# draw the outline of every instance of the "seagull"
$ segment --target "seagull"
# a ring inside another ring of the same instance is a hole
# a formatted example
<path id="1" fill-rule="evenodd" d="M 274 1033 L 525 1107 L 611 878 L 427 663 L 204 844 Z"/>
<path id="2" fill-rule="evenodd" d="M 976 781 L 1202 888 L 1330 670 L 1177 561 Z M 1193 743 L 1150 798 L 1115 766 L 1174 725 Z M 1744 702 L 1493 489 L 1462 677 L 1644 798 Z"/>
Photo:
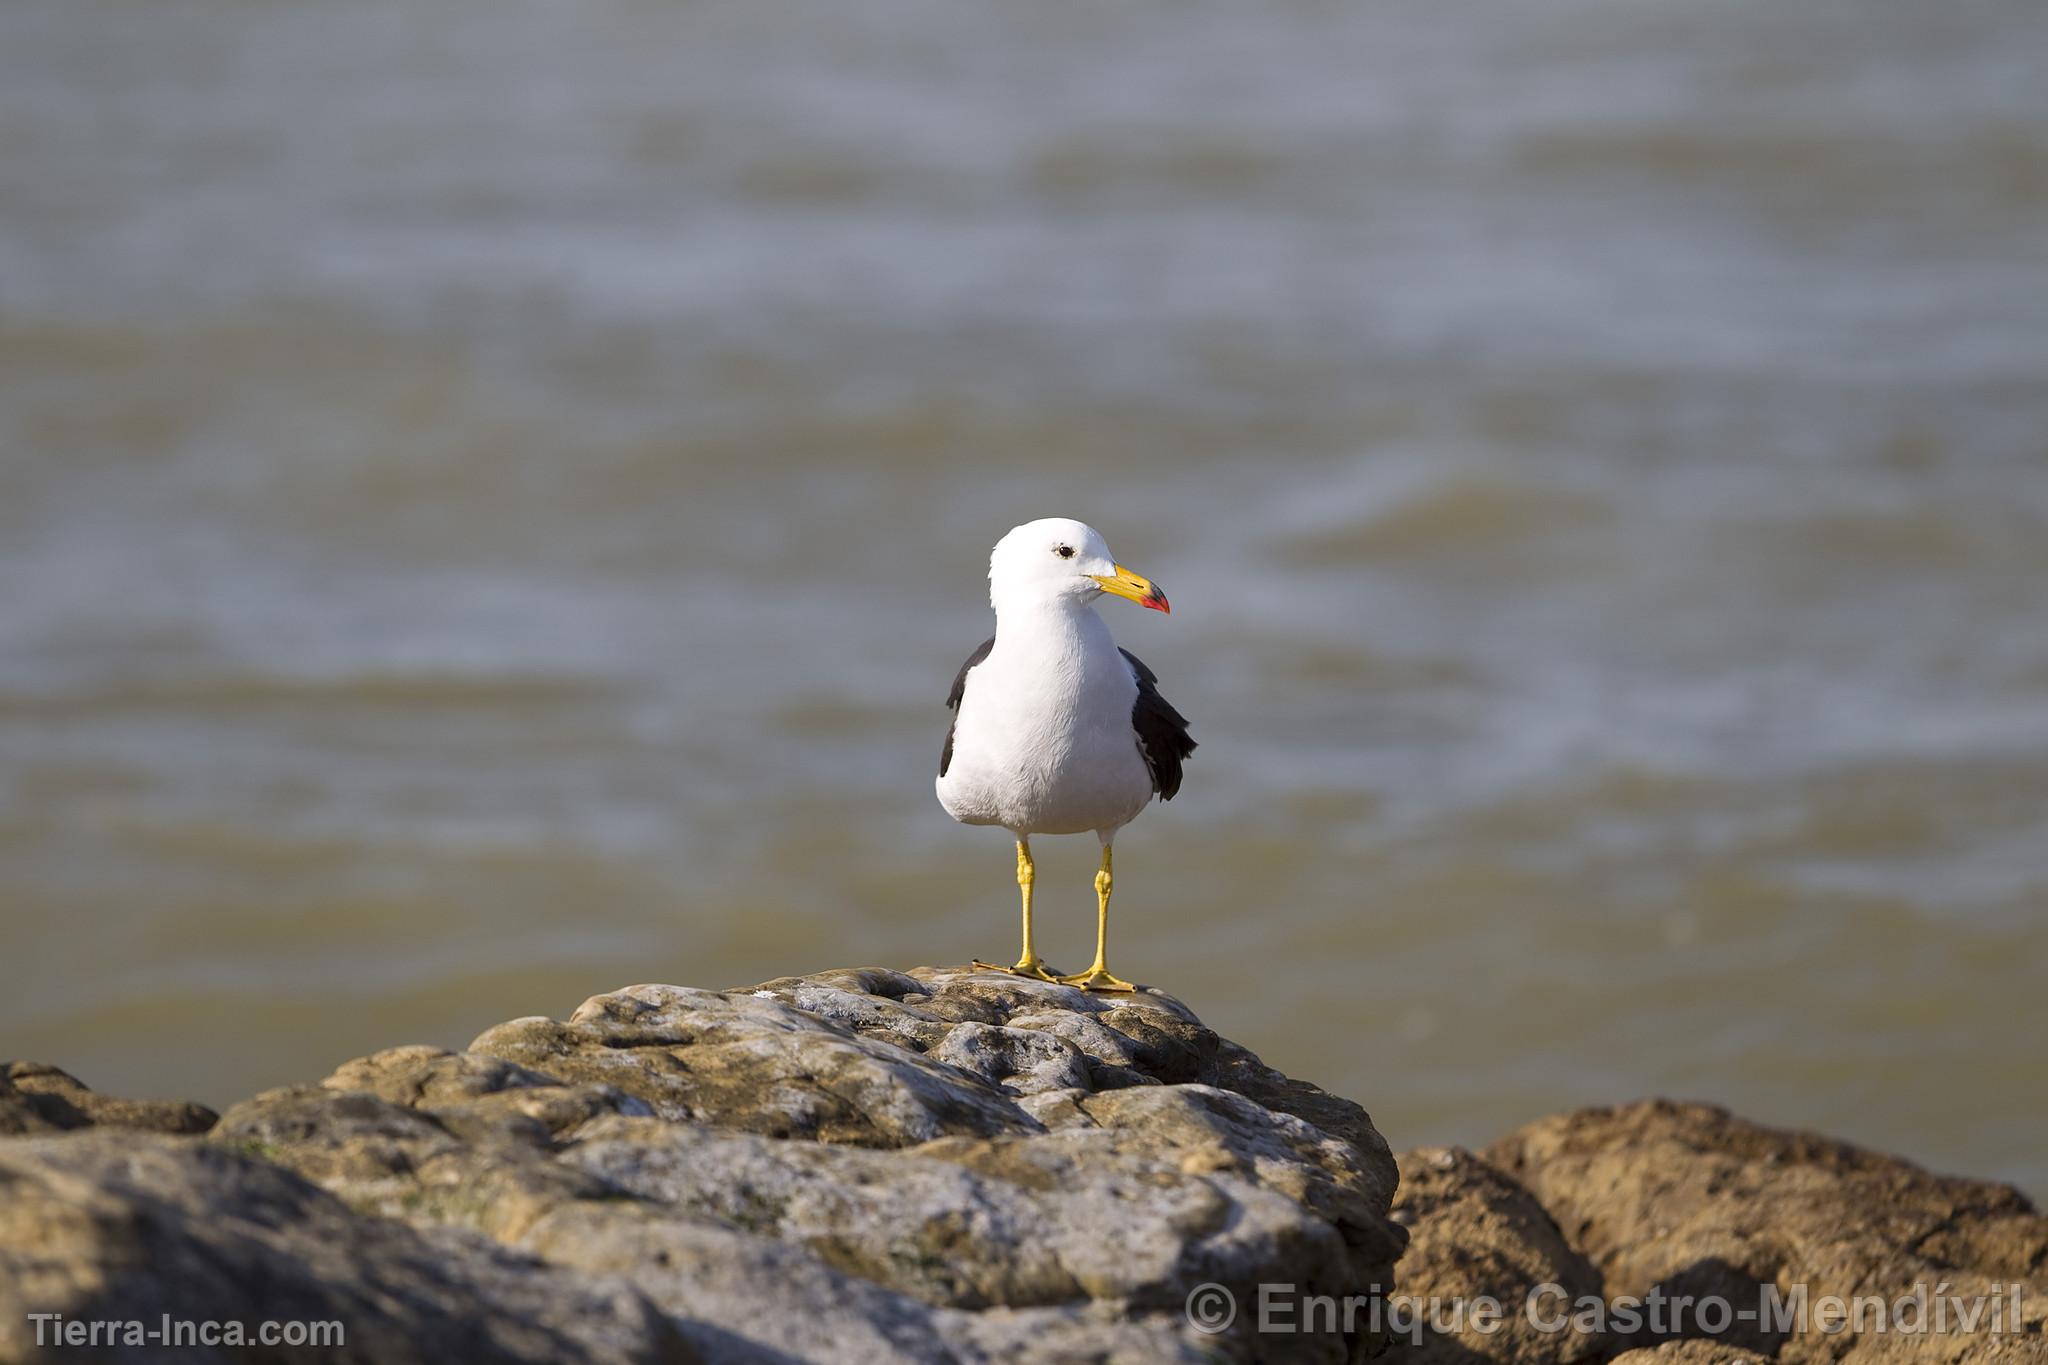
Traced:
<path id="1" fill-rule="evenodd" d="M 1105 959 L 1114 836 L 1156 796 L 1169 801 L 1181 787 L 1183 761 L 1196 747 L 1185 718 L 1159 694 L 1155 672 L 1115 642 L 1093 604 L 1106 593 L 1170 614 L 1168 599 L 1158 585 L 1116 562 L 1099 532 L 1077 520 L 1047 517 L 1013 528 L 994 546 L 989 564 L 990 600 L 997 617 L 996 634 L 965 659 L 945 703 L 954 713 L 942 751 L 936 783 L 937 800 L 954 819 L 965 824 L 1002 826 L 1015 838 L 1022 907 L 1022 954 L 1012 968 L 976 961 L 974 966 L 1101 991 L 1130 992 L 1138 988 L 1110 973 Z M 1067 977 L 1051 969 L 1033 948 L 1031 835 L 1095 832 L 1103 850 L 1094 883 L 1099 911 L 1095 960 L 1089 971 Z"/>

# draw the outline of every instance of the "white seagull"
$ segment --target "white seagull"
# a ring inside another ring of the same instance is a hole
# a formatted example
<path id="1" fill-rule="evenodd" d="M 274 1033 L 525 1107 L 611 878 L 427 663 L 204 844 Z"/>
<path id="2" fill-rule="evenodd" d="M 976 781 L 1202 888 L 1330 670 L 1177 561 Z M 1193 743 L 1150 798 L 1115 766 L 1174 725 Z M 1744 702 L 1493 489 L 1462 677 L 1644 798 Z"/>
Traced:
<path id="1" fill-rule="evenodd" d="M 960 823 L 1004 826 L 1016 839 L 1016 874 L 1022 897 L 1022 955 L 1009 973 L 1097 990 L 1132 991 L 1137 987 L 1111 974 L 1106 963 L 1107 911 L 1112 890 L 1112 838 L 1156 796 L 1168 801 L 1180 790 L 1183 760 L 1196 748 L 1183 717 L 1159 695 L 1153 670 L 1117 645 L 1093 605 L 1106 592 L 1170 613 L 1168 600 L 1157 585 L 1115 562 L 1101 534 L 1077 520 L 1049 517 L 1015 527 L 994 546 L 990 562 L 990 600 L 997 617 L 996 634 L 967 657 L 946 701 L 955 714 L 942 751 L 936 787 L 939 802 Z M 1095 961 L 1087 972 L 1061 977 L 1033 949 L 1031 834 L 1075 834 L 1093 830 L 1102 844 L 1102 861 L 1095 879 L 1099 923 Z"/>

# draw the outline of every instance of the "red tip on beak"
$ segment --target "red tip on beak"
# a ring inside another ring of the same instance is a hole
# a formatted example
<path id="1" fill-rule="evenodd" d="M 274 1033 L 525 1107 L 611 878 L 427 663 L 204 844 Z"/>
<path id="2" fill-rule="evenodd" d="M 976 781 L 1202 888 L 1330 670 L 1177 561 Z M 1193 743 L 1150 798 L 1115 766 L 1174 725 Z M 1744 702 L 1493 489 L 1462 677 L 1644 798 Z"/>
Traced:
<path id="1" fill-rule="evenodd" d="M 1157 584 L 1119 564 L 1114 566 L 1114 573 L 1109 575 L 1090 575 L 1103 591 L 1138 603 L 1144 607 L 1170 614 L 1171 609 L 1165 594 Z"/>

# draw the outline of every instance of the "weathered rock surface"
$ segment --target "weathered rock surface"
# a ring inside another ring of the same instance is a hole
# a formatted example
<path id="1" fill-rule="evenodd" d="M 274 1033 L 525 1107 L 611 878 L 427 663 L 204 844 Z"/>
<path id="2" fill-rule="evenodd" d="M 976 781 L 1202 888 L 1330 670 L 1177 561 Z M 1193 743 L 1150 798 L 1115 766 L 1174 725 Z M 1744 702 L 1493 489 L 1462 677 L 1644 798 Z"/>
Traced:
<path id="1" fill-rule="evenodd" d="M 270 1092 L 231 1108 L 206 1139 L 209 1146 L 278 1165 L 335 1196 L 370 1225 L 471 1237 L 590 1284 L 632 1284 L 708 1359 L 751 1361 L 1354 1360 L 1378 1349 L 1370 1331 L 1329 1331 L 1262 1343 L 1245 1332 L 1206 1337 L 1186 1325 L 1183 1306 L 1196 1286 L 1219 1282 L 1250 1302 L 1264 1281 L 1345 1297 L 1389 1284 L 1404 1234 L 1387 1216 L 1397 1175 L 1385 1144 L 1358 1106 L 1275 1073 L 1164 995 L 1106 996 L 989 973 L 837 971 L 729 993 L 646 985 L 589 1000 L 565 1021 L 525 1018 L 486 1031 L 463 1053 L 408 1046 L 349 1063 L 318 1084 Z"/>
<path id="2" fill-rule="evenodd" d="M 1356 1362 L 1387 1346 L 1385 1365 L 1669 1365 L 2047 1361 L 2048 1221 L 2008 1187 L 1933 1176 L 1894 1158 L 1668 1101 L 1581 1112 L 1533 1123 L 1485 1152 L 1424 1147 L 1395 1162 L 1361 1108 L 1269 1069 L 1165 995 L 1101 996 L 988 972 L 839 970 L 728 993 L 644 985 L 591 999 L 565 1019 L 523 1018 L 488 1030 L 463 1052 L 404 1046 L 345 1064 L 320 1083 L 267 1092 L 227 1111 L 99 1096 L 55 1068 L 17 1064 L 0 1073 L 0 1360 L 156 1360 L 152 1347 L 37 1348 L 30 1312 L 90 1319 L 342 1322 L 343 1345 L 180 1351 L 191 1360 L 759 1362 Z M 2021 1296 L 2004 1333 L 1783 1333 L 1738 1320 L 1714 1340 L 1699 1318 L 1546 1331 L 1525 1312 L 1531 1292 L 1548 1285 L 1552 1317 L 1583 1301 L 1718 1293 L 1741 1309 L 1777 1292 L 1897 1298 L 1924 1284 L 1932 1294 Z M 1254 1332 L 1261 1285 L 1358 1304 L 1497 1301 L 1497 1324 L 1438 1319 L 1410 1343 L 1382 1310 L 1264 1335 Z M 1189 1294 L 1215 1284 L 1235 1296 L 1237 1321 L 1214 1337 L 1187 1323 Z"/>
<path id="3" fill-rule="evenodd" d="M 101 1126 L 198 1135 L 211 1128 L 219 1117 L 211 1110 L 191 1102 L 118 1099 L 93 1092 L 76 1078 L 53 1066 L 29 1062 L 0 1064 L 0 1136 L 50 1133 Z"/>
<path id="4" fill-rule="evenodd" d="M 1185 1330 L 1181 1308 L 1195 1287 L 1214 1281 L 1250 1297 L 1262 1281 L 1285 1281 L 1350 1295 L 1386 1283 L 1403 1239 L 1385 1216 L 1396 1176 L 1384 1143 L 1358 1107 L 1271 1071 L 1164 995 L 1100 996 L 990 973 L 839 971 L 722 995 L 674 987 L 642 987 L 589 1001 L 566 1022 L 519 1020 L 484 1033 L 470 1049 L 575 1082 L 615 1085 L 652 1115 L 624 1113 L 581 1127 L 554 1163 L 640 1201 L 661 1220 L 709 1223 L 803 1250 L 825 1271 L 902 1296 L 892 1315 L 958 1354 L 1056 1358 L 1084 1338 L 1047 1337 L 1054 1321 L 1107 1308 L 1144 1328 L 1146 1352 L 1229 1349 L 1236 1339 L 1201 1340 Z M 610 1255 L 583 1210 L 554 1208 L 527 1235 L 553 1259 Z M 1271 1358 L 1344 1360 L 1372 1344 L 1362 1335 L 1292 1341 Z M 1031 1310 L 971 1322 L 991 1310 Z"/>
<path id="5" fill-rule="evenodd" d="M 1668 1341 L 1654 1347 L 1640 1347 L 1626 1351 L 1614 1358 L 1614 1365 L 1765 1365 L 1769 1358 L 1743 1348 L 1701 1338 L 1687 1338 Z"/>
<path id="6" fill-rule="evenodd" d="M 278 1167 L 193 1140 L 105 1131 L 0 1142 L 0 1360 L 123 1360 L 407 1362 L 692 1362 L 699 1359 L 665 1318 L 623 1279 L 567 1275 L 471 1235 L 420 1232 L 401 1223 L 360 1217 L 334 1198 Z M 342 1343 L 324 1347 L 164 1347 L 108 1335 L 91 1347 L 67 1348 L 47 1334 L 39 1349 L 35 1314 L 55 1314 L 80 1324 L 133 1322 L 152 1329 L 165 1317 L 196 1324 L 237 1324 L 254 1341 L 265 1323 L 344 1324 Z"/>
<path id="7" fill-rule="evenodd" d="M 1570 1301 L 1602 1293 L 1601 1273 L 1569 1245 L 1550 1216 L 1525 1187 L 1462 1148 L 1418 1148 L 1399 1157 L 1401 1185 L 1393 1216 L 1410 1230 L 1409 1250 L 1397 1268 L 1397 1287 L 1402 1299 L 1417 1303 L 1491 1300 L 1502 1311 L 1489 1327 L 1479 1327 L 1468 1317 L 1447 1314 L 1421 1325 L 1420 1340 L 1401 1340 L 1392 1359 L 1398 1365 L 1456 1365 L 1479 1358 L 1517 1365 L 1573 1365 L 1604 1356 L 1608 1342 L 1602 1334 L 1540 1332 L 1525 1309 L 1531 1294 L 1543 1286 L 1558 1285 Z"/>
<path id="8" fill-rule="evenodd" d="M 1954 1331 L 1781 1332 L 1740 1320 L 1720 1335 L 1725 1341 L 1793 1365 L 1809 1361 L 2048 1361 L 2041 1320 L 2048 1311 L 2048 1222 L 2013 1188 L 1991 1182 L 1935 1176 L 1908 1162 L 1822 1137 L 1758 1126 L 1712 1106 L 1649 1101 L 1616 1108 L 1591 1109 L 1535 1122 L 1489 1148 L 1489 1161 L 1521 1182 L 1550 1212 L 1570 1243 L 1587 1254 L 1604 1274 L 1608 1295 L 1718 1295 L 1741 1307 L 1759 1305 L 1765 1285 L 1788 1297 L 1802 1285 L 1810 1303 L 1831 1295 L 1901 1298 L 1923 1285 L 1927 1294 L 1981 1299 L 2022 1284 L 2014 1332 Z M 1708 1335 L 1689 1321 L 1675 1335 Z"/>

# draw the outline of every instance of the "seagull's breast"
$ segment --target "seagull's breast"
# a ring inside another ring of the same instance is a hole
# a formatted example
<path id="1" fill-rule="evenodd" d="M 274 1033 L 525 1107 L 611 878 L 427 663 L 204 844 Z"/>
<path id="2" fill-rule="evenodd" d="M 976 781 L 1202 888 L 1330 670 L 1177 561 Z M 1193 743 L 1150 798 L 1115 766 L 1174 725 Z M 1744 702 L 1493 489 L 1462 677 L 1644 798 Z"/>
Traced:
<path id="1" fill-rule="evenodd" d="M 958 714 L 952 763 L 937 784 L 940 801 L 955 818 L 968 823 L 1001 825 L 1021 833 L 1073 833 L 1118 827 L 1132 819 L 1152 797 L 1151 780 L 1131 722 L 1138 689 L 1133 673 L 1098 616 L 1088 608 L 1060 622 L 1001 623 L 991 654 L 970 672 Z"/>

